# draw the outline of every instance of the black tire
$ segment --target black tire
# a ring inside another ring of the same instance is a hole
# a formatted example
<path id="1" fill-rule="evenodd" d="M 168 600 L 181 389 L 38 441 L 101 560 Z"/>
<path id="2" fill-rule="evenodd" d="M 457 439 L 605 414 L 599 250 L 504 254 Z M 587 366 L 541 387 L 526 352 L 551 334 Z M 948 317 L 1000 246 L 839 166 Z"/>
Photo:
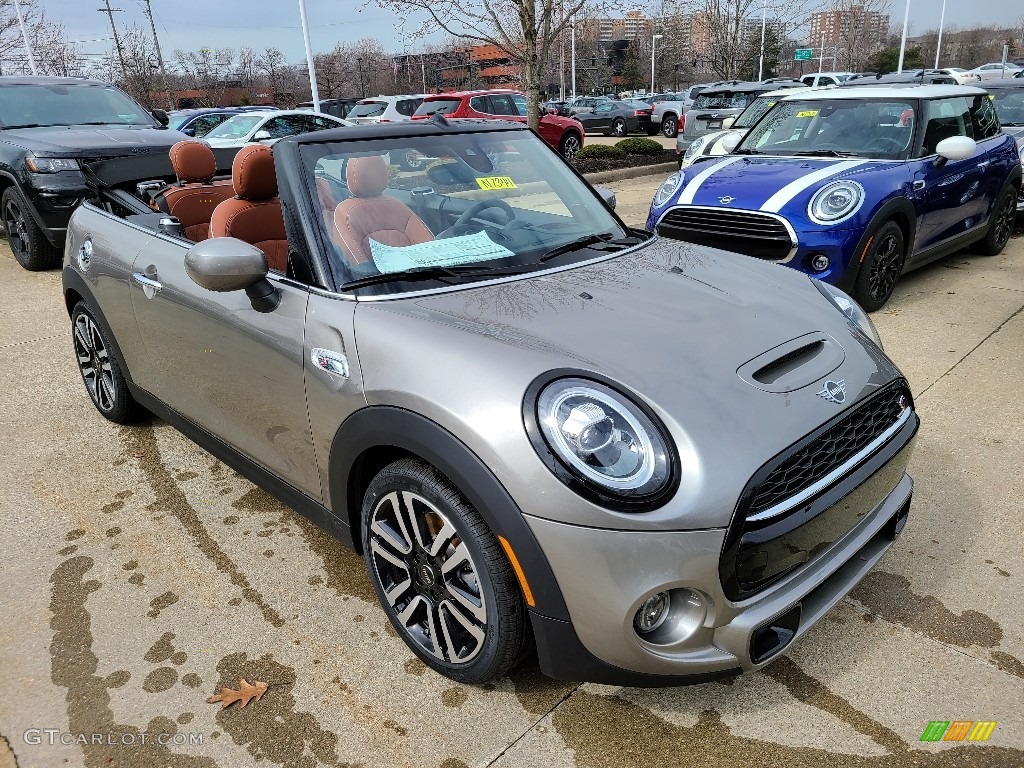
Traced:
<path id="1" fill-rule="evenodd" d="M 5 230 L 11 251 L 20 265 L 28 271 L 40 271 L 58 267 L 62 260 L 62 252 L 48 241 L 29 210 L 29 205 L 17 187 L 11 186 L 4 191 L 0 202 Z"/>
<path id="2" fill-rule="evenodd" d="M 665 114 L 662 118 L 661 129 L 662 134 L 667 138 L 675 138 L 678 134 L 678 118 L 673 114 Z"/>
<path id="3" fill-rule="evenodd" d="M 133 423 L 146 415 L 146 410 L 134 400 L 127 386 L 117 354 L 89 306 L 83 300 L 74 306 L 71 318 L 73 348 L 83 381 L 90 398 L 100 414 L 110 421 L 121 424 Z"/>
<path id="4" fill-rule="evenodd" d="M 1016 210 L 1018 194 L 1017 189 L 1011 185 L 1007 185 L 1000 195 L 993 210 L 991 222 L 986 232 L 985 238 L 978 242 L 976 249 L 980 254 L 992 256 L 1000 254 L 1009 241 L 1015 228 L 1017 215 Z"/>
<path id="5" fill-rule="evenodd" d="M 865 311 L 872 312 L 878 310 L 889 300 L 904 266 L 906 255 L 905 239 L 901 229 L 894 221 L 888 221 L 876 230 L 871 237 L 867 253 L 861 266 L 854 285 L 853 297 Z"/>
<path id="6" fill-rule="evenodd" d="M 618 118 L 613 121 L 611 128 L 611 134 L 616 137 L 624 137 L 628 134 L 628 130 L 625 120 Z"/>
<path id="7" fill-rule="evenodd" d="M 362 539 L 365 561 L 377 596 L 394 628 L 417 657 L 440 674 L 462 683 L 483 683 L 506 674 L 527 654 L 532 645 L 524 601 L 515 575 L 501 547 L 483 519 L 446 477 L 423 461 L 407 457 L 384 468 L 369 484 L 362 505 Z M 483 636 L 477 638 L 470 626 Z M 436 547 L 438 555 L 429 554 Z"/>
<path id="8" fill-rule="evenodd" d="M 562 138 L 559 147 L 560 154 L 568 160 L 572 160 L 582 146 L 581 136 L 577 133 L 573 131 L 568 131 Z"/>

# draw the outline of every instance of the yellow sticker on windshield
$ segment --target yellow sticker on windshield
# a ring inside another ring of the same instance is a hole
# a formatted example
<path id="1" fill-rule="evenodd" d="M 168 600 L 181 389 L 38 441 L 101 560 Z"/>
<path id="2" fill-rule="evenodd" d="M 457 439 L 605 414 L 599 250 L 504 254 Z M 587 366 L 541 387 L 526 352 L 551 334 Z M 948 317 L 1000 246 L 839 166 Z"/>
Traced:
<path id="1" fill-rule="evenodd" d="M 994 101 L 995 99 L 995 95 L 993 94 L 989 94 L 988 97 L 990 101 Z"/>
<path id="2" fill-rule="evenodd" d="M 819 112 L 818 110 L 805 110 L 797 113 L 796 118 L 812 118 L 818 116 Z"/>
<path id="3" fill-rule="evenodd" d="M 477 184 L 481 189 L 486 190 L 517 189 L 517 186 L 511 178 L 507 176 L 498 176 L 494 177 L 481 177 L 476 179 Z"/>

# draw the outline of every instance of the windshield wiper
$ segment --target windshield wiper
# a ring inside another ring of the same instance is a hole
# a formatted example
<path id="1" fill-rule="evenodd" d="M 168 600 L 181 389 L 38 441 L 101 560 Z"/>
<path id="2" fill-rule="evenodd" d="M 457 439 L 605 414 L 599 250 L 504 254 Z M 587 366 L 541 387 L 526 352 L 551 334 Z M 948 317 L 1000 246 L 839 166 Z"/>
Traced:
<path id="1" fill-rule="evenodd" d="M 555 247 L 547 251 L 538 259 L 538 263 L 543 263 L 563 254 L 589 247 L 595 250 L 617 250 L 639 242 L 642 239 L 634 235 L 623 238 L 613 239 L 611 235 L 607 234 L 600 235 L 596 234 L 591 234 Z"/>
<path id="2" fill-rule="evenodd" d="M 344 283 L 342 289 L 347 290 L 392 282 L 416 281 L 421 280 L 437 280 L 444 283 L 451 284 L 454 278 L 482 276 L 495 276 L 514 275 L 530 270 L 530 266 L 498 267 L 480 267 L 472 265 L 454 265 L 452 266 L 431 266 L 417 267 L 406 270 L 372 275 Z"/>
<path id="3" fill-rule="evenodd" d="M 816 150 L 799 151 L 792 154 L 795 156 L 811 156 L 834 157 L 848 157 L 855 156 L 855 153 L 845 152 L 829 149 L 818 149 Z"/>

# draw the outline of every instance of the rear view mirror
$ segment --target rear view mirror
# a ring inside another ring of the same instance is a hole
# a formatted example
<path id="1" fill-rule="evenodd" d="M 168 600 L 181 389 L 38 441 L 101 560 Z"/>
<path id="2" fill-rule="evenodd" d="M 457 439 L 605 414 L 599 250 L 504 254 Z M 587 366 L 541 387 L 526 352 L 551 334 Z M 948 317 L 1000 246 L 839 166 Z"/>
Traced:
<path id="1" fill-rule="evenodd" d="M 722 137 L 721 142 L 722 148 L 728 153 L 732 152 L 737 148 L 743 136 L 737 132 L 733 132 Z"/>
<path id="2" fill-rule="evenodd" d="M 194 127 L 187 127 L 182 129 L 181 128 L 181 132 L 189 136 L 195 136 L 196 130 Z"/>
<path id="3" fill-rule="evenodd" d="M 272 137 L 269 131 L 264 130 L 260 130 L 255 133 L 252 140 L 257 142 L 271 139 Z"/>
<path id="4" fill-rule="evenodd" d="M 974 155 L 977 150 L 977 143 L 972 139 L 965 136 L 954 136 L 945 139 L 939 142 L 936 147 L 936 152 L 943 162 L 948 161 L 959 161 L 967 159 Z"/>
<path id="5" fill-rule="evenodd" d="M 280 294 L 267 279 L 268 265 L 265 253 L 249 243 L 231 237 L 218 237 L 205 240 L 193 245 L 186 254 L 184 264 L 186 273 L 199 286 L 214 292 L 229 292 L 244 289 L 255 310 L 262 312 L 272 311 L 280 301 Z"/>

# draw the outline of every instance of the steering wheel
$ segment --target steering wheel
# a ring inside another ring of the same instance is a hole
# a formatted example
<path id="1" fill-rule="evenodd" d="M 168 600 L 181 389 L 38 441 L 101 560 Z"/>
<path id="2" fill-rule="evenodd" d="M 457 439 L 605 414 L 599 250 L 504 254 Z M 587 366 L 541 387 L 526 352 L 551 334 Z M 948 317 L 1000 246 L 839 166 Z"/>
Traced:
<path id="1" fill-rule="evenodd" d="M 509 227 L 516 219 L 514 209 L 501 199 L 488 199 L 475 202 L 462 214 L 458 218 L 453 225 L 437 236 L 441 238 L 456 236 L 463 233 L 462 231 L 468 228 L 473 219 L 485 210 L 492 208 L 499 209 L 504 215 L 505 221 L 499 224 L 504 228 Z"/>
<path id="2" fill-rule="evenodd" d="M 871 152 L 901 152 L 904 148 L 904 143 L 890 137 L 883 136 L 874 138 L 864 149 L 864 151 Z M 876 148 L 876 145 L 883 145 Z"/>

